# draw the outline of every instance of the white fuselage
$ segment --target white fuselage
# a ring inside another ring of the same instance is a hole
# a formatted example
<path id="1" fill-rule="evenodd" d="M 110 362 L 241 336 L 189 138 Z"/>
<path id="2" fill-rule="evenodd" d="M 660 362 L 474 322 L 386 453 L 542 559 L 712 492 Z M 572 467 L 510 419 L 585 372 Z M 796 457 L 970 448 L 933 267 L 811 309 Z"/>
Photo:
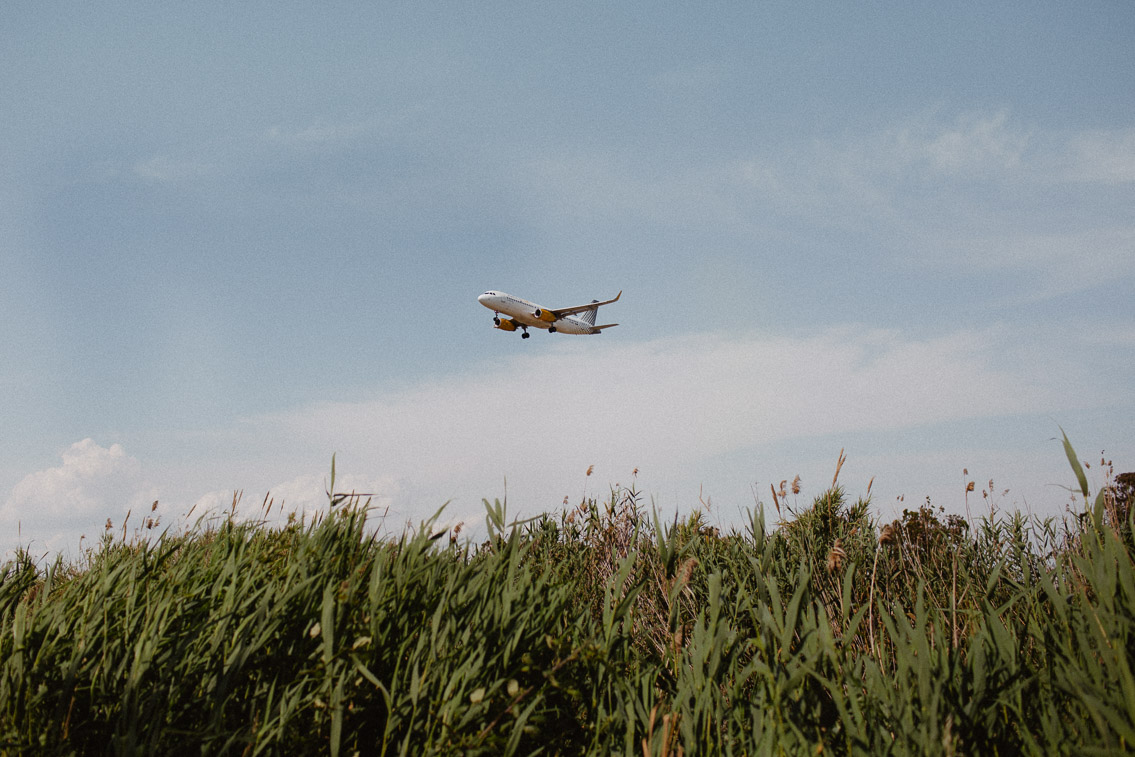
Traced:
<path id="1" fill-rule="evenodd" d="M 593 325 L 571 316 L 560 317 L 550 322 L 541 319 L 536 313 L 544 311 L 538 304 L 498 291 L 488 291 L 478 297 L 478 302 L 498 314 L 507 316 L 516 322 L 512 330 L 517 326 L 547 329 L 551 327 L 556 331 L 569 334 L 592 334 L 601 333 Z"/>

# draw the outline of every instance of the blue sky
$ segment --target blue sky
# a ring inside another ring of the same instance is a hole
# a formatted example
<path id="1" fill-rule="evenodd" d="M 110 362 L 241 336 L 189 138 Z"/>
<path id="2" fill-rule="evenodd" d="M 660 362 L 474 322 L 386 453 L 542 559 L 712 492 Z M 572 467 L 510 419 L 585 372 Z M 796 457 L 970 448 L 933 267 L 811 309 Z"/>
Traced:
<path id="1" fill-rule="evenodd" d="M 334 452 L 344 484 L 375 493 L 396 530 L 450 502 L 445 518 L 480 522 L 482 499 L 505 495 L 517 515 L 552 509 L 632 480 L 662 511 L 688 510 L 707 498 L 722 526 L 781 481 L 801 474 L 805 498 L 828 486 L 841 447 L 849 457 L 840 478 L 853 495 L 871 489 L 880 518 L 930 500 L 952 512 L 987 512 L 990 478 L 997 507 L 1047 515 L 1064 512 L 1070 475 L 1055 438 L 1063 425 L 1086 459 L 1135 470 L 1135 68 L 1135 5 L 1066 3 L 666 4 L 199 3 L 194 5 L 11 3 L 0 14 L 0 387 L 7 398 L 0 430 L 0 548 L 68 549 L 157 500 L 165 523 L 244 493 L 249 508 L 270 492 L 290 508 L 317 509 Z M 555 307 L 625 294 L 599 316 L 622 324 L 597 338 L 499 333 L 475 296 L 492 287 Z"/>

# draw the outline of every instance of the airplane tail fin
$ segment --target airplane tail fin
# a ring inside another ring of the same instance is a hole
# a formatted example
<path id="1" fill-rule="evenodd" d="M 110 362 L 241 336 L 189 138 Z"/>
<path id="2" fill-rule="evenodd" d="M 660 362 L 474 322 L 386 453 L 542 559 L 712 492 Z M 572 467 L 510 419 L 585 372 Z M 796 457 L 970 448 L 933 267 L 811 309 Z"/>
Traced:
<path id="1" fill-rule="evenodd" d="M 598 307 L 595 307 L 580 314 L 580 319 L 589 325 L 594 327 Z M 598 303 L 598 300 L 593 300 L 592 303 Z"/>

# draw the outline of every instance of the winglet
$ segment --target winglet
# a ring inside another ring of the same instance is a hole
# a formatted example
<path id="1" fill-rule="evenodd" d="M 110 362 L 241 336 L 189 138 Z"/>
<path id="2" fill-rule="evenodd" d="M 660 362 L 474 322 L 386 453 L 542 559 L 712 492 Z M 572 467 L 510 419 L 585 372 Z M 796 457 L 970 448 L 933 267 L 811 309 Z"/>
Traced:
<path id="1" fill-rule="evenodd" d="M 617 302 L 620 298 L 622 293 L 621 289 L 614 299 L 611 299 L 603 302 L 593 303 L 595 307 L 603 305 L 611 304 Z"/>

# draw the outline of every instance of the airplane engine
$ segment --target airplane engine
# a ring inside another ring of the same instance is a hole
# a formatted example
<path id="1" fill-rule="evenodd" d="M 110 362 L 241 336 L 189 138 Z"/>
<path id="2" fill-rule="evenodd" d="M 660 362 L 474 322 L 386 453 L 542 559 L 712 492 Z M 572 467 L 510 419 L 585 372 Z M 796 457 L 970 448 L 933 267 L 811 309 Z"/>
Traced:
<path id="1" fill-rule="evenodd" d="M 512 319 L 496 319 L 496 328 L 502 330 L 509 332 L 513 332 L 517 329 L 518 323 Z"/>
<path id="2" fill-rule="evenodd" d="M 542 321 L 547 323 L 551 323 L 557 320 L 554 314 L 546 310 L 540 309 L 536 309 L 533 314 L 537 318 Z"/>

